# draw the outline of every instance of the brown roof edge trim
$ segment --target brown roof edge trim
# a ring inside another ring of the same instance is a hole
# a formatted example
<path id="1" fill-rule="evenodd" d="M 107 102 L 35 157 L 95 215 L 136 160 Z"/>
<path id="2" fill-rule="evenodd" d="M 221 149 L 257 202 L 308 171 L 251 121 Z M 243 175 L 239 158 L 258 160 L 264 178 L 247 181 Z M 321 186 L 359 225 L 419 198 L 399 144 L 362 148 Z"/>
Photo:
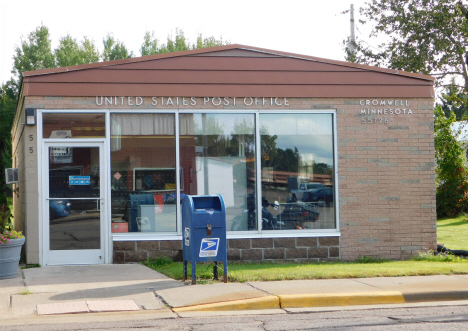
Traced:
<path id="1" fill-rule="evenodd" d="M 405 71 L 352 63 L 310 56 L 267 49 L 237 44 L 230 44 L 232 45 L 227 45 L 169 53 L 159 54 L 141 57 L 124 59 L 80 65 L 67 67 L 46 69 L 24 72 L 22 77 L 57 73 L 61 73 L 69 71 L 81 70 L 99 67 L 104 67 L 138 62 L 142 62 L 168 58 L 217 52 L 225 50 L 240 49 L 248 51 L 261 52 L 274 55 L 280 55 L 286 57 L 308 60 L 329 64 L 380 72 L 418 78 L 431 81 L 435 81 L 435 77 L 421 74 L 407 72 Z"/>

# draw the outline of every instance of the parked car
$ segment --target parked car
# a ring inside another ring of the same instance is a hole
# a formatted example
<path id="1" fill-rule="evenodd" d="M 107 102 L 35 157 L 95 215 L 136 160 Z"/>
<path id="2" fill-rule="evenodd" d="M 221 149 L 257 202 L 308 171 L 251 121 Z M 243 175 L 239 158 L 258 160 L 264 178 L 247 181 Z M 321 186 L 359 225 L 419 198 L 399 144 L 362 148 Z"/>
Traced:
<path id="1" fill-rule="evenodd" d="M 66 200 L 49 200 L 49 210 L 50 220 L 53 220 L 59 217 L 64 217 L 70 215 L 70 208 L 71 204 L 70 201 Z"/>
<path id="2" fill-rule="evenodd" d="M 304 202 L 318 202 L 322 204 L 325 203 L 326 205 L 330 205 L 334 200 L 333 190 L 334 189 L 325 187 L 326 188 L 321 188 L 313 190 L 308 191 L 303 193 L 302 200 Z"/>
<path id="3" fill-rule="evenodd" d="M 304 198 L 304 194 L 311 191 L 319 189 L 326 188 L 327 187 L 320 183 L 311 182 L 313 183 L 301 183 L 296 191 L 295 189 L 290 190 L 291 194 L 290 201 L 294 202 L 297 201 L 305 201 Z"/>

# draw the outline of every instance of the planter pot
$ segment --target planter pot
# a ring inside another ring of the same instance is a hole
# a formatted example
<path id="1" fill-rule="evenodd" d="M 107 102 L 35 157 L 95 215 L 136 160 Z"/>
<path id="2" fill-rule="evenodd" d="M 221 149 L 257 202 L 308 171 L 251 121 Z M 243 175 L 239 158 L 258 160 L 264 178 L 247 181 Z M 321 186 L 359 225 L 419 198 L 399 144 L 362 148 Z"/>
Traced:
<path id="1" fill-rule="evenodd" d="M 25 242 L 25 237 L 20 239 L 11 239 L 11 243 L 0 244 L 0 279 L 4 279 L 13 278 L 17 275 L 21 252 L 22 247 Z"/>

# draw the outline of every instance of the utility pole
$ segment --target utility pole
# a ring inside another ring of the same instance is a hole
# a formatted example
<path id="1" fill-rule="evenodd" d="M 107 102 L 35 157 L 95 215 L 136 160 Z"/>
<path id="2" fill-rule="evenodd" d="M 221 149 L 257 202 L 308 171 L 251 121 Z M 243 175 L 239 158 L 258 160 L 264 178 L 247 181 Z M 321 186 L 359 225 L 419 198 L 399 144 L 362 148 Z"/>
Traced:
<path id="1" fill-rule="evenodd" d="M 348 44 L 348 47 L 349 53 L 352 57 L 355 53 L 355 44 L 356 46 L 355 37 L 355 31 L 354 12 L 354 6 L 352 3 L 350 6 L 350 40 Z"/>

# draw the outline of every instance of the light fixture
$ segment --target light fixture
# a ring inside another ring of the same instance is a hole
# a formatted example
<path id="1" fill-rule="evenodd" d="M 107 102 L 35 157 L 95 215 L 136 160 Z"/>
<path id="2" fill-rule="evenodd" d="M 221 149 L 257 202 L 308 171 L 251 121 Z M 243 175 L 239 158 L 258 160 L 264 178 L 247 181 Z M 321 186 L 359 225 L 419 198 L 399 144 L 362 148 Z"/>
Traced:
<path id="1" fill-rule="evenodd" d="M 26 120 L 25 123 L 27 125 L 33 126 L 36 125 L 36 109 L 32 108 L 26 108 L 25 111 Z"/>

